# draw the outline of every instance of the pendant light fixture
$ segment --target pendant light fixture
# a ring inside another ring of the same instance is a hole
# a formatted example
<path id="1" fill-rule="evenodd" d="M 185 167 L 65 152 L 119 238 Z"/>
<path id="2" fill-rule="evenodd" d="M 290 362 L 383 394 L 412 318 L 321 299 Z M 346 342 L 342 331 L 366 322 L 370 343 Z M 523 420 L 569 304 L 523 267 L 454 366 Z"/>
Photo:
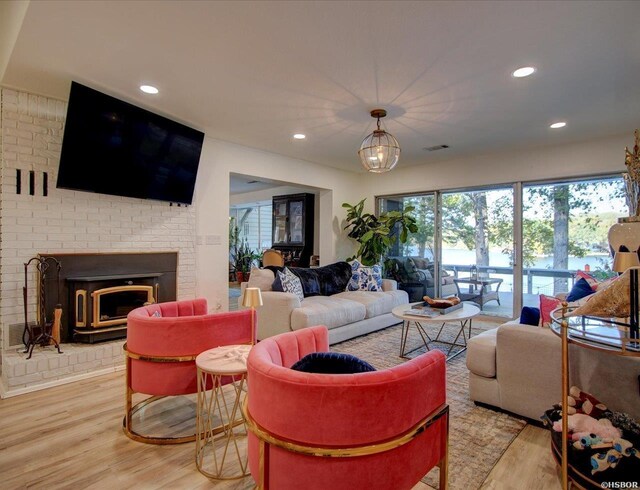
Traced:
<path id="1" fill-rule="evenodd" d="M 388 133 L 380 127 L 380 119 L 387 115 L 386 110 L 382 109 L 375 109 L 370 112 L 372 118 L 377 118 L 377 129 L 363 139 L 358 154 L 362 164 L 367 171 L 375 173 L 383 173 L 389 171 L 394 168 L 399 159 L 400 153 L 399 143 L 394 136 Z"/>

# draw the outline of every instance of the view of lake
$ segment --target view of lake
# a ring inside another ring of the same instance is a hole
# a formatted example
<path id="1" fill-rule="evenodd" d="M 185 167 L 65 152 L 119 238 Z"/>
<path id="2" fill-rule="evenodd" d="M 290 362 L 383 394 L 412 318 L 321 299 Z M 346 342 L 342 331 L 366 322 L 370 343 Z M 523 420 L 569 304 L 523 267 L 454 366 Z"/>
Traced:
<path id="1" fill-rule="evenodd" d="M 463 249 L 442 249 L 443 265 L 454 265 L 469 266 L 475 264 L 475 251 Z M 611 264 L 609 255 L 599 254 L 601 255 L 589 255 L 581 258 L 569 257 L 569 264 L 568 268 L 571 270 L 585 270 L 587 267 L 592 271 L 602 267 L 604 260 Z M 534 276 L 532 294 L 553 294 L 553 278 L 547 277 Z M 490 251 L 490 265 L 498 267 L 508 267 L 510 257 L 496 250 Z M 492 273 L 490 277 L 502 278 L 503 282 L 500 288 L 501 291 L 513 291 L 513 276 L 511 275 Z M 551 269 L 553 264 L 553 258 L 549 256 L 538 258 L 532 268 L 546 268 Z M 526 293 L 527 278 L 524 276 L 523 281 Z"/>

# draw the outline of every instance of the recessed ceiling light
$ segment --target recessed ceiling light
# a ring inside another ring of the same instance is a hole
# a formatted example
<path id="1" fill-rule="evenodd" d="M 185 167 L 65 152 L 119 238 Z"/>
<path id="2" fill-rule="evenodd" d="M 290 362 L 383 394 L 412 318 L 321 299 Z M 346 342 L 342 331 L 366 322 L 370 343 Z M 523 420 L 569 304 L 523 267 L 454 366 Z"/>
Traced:
<path id="1" fill-rule="evenodd" d="M 297 133 L 293 135 L 293 138 L 296 139 L 301 140 L 306 138 L 306 136 L 305 134 Z"/>
<path id="2" fill-rule="evenodd" d="M 549 127 L 552 129 L 557 129 L 565 127 L 567 123 L 565 122 L 558 122 L 551 124 Z"/>
<path id="3" fill-rule="evenodd" d="M 142 92 L 149 94 L 157 94 L 160 92 L 159 91 L 156 87 L 149 85 L 142 85 L 139 87 Z"/>
<path id="4" fill-rule="evenodd" d="M 527 77 L 533 74 L 536 70 L 536 69 L 537 68 L 528 66 L 526 67 L 522 67 L 515 70 L 512 74 L 513 77 L 520 78 Z"/>

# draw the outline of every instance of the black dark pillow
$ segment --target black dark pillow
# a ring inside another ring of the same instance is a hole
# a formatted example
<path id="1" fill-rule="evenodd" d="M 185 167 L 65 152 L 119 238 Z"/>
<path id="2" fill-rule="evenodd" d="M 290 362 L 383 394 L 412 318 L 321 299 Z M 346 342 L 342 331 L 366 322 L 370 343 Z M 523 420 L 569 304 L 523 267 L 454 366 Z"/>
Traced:
<path id="1" fill-rule="evenodd" d="M 314 271 L 314 269 L 298 268 L 291 267 L 289 270 L 300 279 L 303 290 L 304 297 L 321 295 L 320 289 L 321 290 L 319 281 L 317 275 Z M 271 286 L 273 291 L 283 292 L 282 284 L 277 270 L 274 270 L 275 279 Z M 281 272 L 285 268 L 279 268 Z"/>
<path id="2" fill-rule="evenodd" d="M 316 269 L 306 268 L 299 268 L 293 267 L 290 268 L 291 272 L 299 278 L 302 285 L 304 297 L 315 296 L 321 295 L 321 287 Z"/>
<path id="3" fill-rule="evenodd" d="M 350 264 L 343 261 L 325 266 L 314 268 L 299 268 L 293 267 L 289 268 L 293 274 L 300 278 L 303 289 L 303 293 L 305 297 L 319 295 L 328 296 L 345 291 L 352 274 L 352 269 Z M 282 292 L 282 287 L 277 272 L 282 272 L 284 268 L 276 266 L 268 266 L 264 268 L 274 271 L 275 278 L 272 287 L 273 291 L 278 291 Z"/>
<path id="4" fill-rule="evenodd" d="M 525 325 L 529 325 L 538 326 L 540 319 L 540 309 L 535 307 L 528 307 L 526 306 L 521 309 L 520 323 Z"/>
<path id="5" fill-rule="evenodd" d="M 571 290 L 567 296 L 566 299 L 567 302 L 571 302 L 576 301 L 590 295 L 594 293 L 593 289 L 591 287 L 585 278 L 581 278 L 575 282 Z"/>
<path id="6" fill-rule="evenodd" d="M 321 295 L 328 296 L 346 291 L 345 290 L 352 274 L 352 269 L 349 263 L 342 261 L 313 269 L 317 273 L 320 286 Z"/>
<path id="7" fill-rule="evenodd" d="M 320 352 L 308 354 L 291 366 L 291 369 L 304 372 L 312 373 L 335 374 L 349 374 L 376 371 L 376 369 L 368 363 L 352 355 L 334 352 Z"/>

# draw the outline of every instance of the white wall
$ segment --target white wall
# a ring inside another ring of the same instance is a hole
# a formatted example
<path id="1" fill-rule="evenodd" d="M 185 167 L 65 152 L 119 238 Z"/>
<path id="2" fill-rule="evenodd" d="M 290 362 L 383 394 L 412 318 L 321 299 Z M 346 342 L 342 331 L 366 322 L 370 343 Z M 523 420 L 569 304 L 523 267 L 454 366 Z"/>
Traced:
<path id="1" fill-rule="evenodd" d="M 345 236 L 341 229 L 345 211 L 340 205 L 344 202 L 357 202 L 364 194 L 358 189 L 363 176 L 344 171 L 249 148 L 205 137 L 205 141 L 198 174 L 195 199 L 197 214 L 197 243 L 196 250 L 198 277 L 197 282 L 197 294 L 208 298 L 211 308 L 227 309 L 228 303 L 228 211 L 230 202 L 229 189 L 230 172 L 290 183 L 295 186 L 310 186 L 320 189 L 318 200 L 319 204 L 317 229 L 319 237 L 318 249 L 321 264 L 328 264 L 352 254 L 353 244 Z"/>
<path id="2" fill-rule="evenodd" d="M 273 196 L 294 194 L 307 192 L 308 193 L 313 193 L 318 191 L 318 189 L 288 186 L 281 186 L 249 192 L 234 194 L 230 196 L 230 205 L 237 205 L 267 201 L 270 202 Z"/>
<path id="3" fill-rule="evenodd" d="M 89 193 L 55 188 L 56 184 L 66 109 L 66 102 L 14 90 L 2 89 L 0 93 L 1 125 L 0 155 L 2 191 L 0 195 L 0 325 L 6 349 L 8 325 L 24 322 L 22 294 L 24 280 L 23 263 L 37 254 L 115 252 L 178 251 L 178 263 L 178 297 L 184 299 L 195 297 L 196 279 L 195 240 L 196 206 L 169 206 L 169 203 Z M 35 171 L 36 195 L 29 195 L 29 171 Z M 30 290 L 30 318 L 34 319 L 36 297 L 35 290 Z M 16 193 L 16 168 L 22 171 L 22 193 Z M 44 171 L 48 174 L 48 195 L 43 197 L 42 184 Z M 31 271 L 30 285 L 35 286 L 35 272 Z"/>
<path id="4" fill-rule="evenodd" d="M 371 210 L 374 202 L 373 196 L 451 189 L 521 181 L 531 181 L 621 172 L 625 171 L 624 158 L 625 146 L 633 146 L 633 129 L 627 134 L 596 139 L 586 142 L 474 156 L 444 161 L 417 167 L 397 168 L 386 174 L 370 174 L 366 179 L 368 202 Z"/>
<path id="5" fill-rule="evenodd" d="M 0 2 L 0 80 L 2 79 L 19 33 L 29 4 L 26 0 L 4 0 Z"/>
<path id="6" fill-rule="evenodd" d="M 220 141 L 206 137 L 196 190 L 198 244 L 197 249 L 197 294 L 207 296 L 214 307 L 227 308 L 229 173 L 236 173 L 288 182 L 297 185 L 323 188 L 318 197 L 319 209 L 318 221 L 319 243 L 318 248 L 322 265 L 344 258 L 353 253 L 353 242 L 346 238 L 342 229 L 345 212 L 341 206 L 343 202 L 356 203 L 366 196 L 368 210 L 373 211 L 375 196 L 460 188 L 519 181 L 532 181 L 620 172 L 624 171 L 624 147 L 633 144 L 631 130 L 628 134 L 597 139 L 577 144 L 570 144 L 513 152 L 505 152 L 439 162 L 418 167 L 398 168 L 386 174 L 367 174 L 342 171 Z"/>

